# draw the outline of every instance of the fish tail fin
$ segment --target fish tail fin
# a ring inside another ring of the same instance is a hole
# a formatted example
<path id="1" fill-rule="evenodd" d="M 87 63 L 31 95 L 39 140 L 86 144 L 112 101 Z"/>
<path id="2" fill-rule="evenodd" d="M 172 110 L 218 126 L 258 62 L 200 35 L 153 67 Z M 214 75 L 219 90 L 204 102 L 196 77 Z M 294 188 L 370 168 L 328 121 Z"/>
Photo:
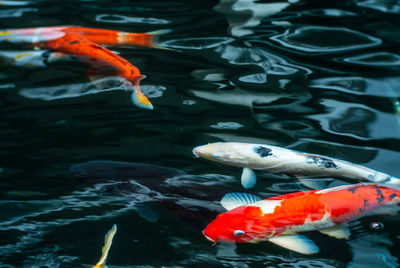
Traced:
<path id="1" fill-rule="evenodd" d="M 113 226 L 108 232 L 105 236 L 104 246 L 103 246 L 102 250 L 102 254 L 98 262 L 93 268 L 98 268 L 105 267 L 105 263 L 107 259 L 108 253 L 110 249 L 112 244 L 113 238 L 117 230 L 117 226 L 115 223 Z"/>
<path id="2" fill-rule="evenodd" d="M 153 44 L 152 47 L 154 48 L 165 49 L 169 50 L 168 48 L 157 46 L 158 43 L 159 45 L 159 40 L 160 36 L 167 34 L 173 31 L 170 29 L 161 29 L 163 30 L 158 30 L 145 33 L 148 34 L 150 37 L 151 43 Z"/>
<path id="3" fill-rule="evenodd" d="M 140 89 L 139 80 L 134 87 L 131 97 L 133 104 L 141 108 L 152 110 L 153 110 L 153 106 L 146 95 L 143 94 Z"/>
<path id="4" fill-rule="evenodd" d="M 119 43 L 122 45 L 132 45 L 148 47 L 160 49 L 171 50 L 171 49 L 165 47 L 159 46 L 159 39 L 161 35 L 164 35 L 171 32 L 173 30 L 166 29 L 162 29 L 164 30 L 158 30 L 145 33 L 121 33 L 119 39 L 120 37 Z"/>

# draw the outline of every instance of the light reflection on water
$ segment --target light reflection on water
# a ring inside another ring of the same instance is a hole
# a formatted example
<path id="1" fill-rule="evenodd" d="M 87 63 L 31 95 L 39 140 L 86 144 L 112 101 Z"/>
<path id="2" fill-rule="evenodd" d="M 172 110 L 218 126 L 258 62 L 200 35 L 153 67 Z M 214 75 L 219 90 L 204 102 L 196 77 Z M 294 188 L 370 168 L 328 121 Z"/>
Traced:
<path id="1" fill-rule="evenodd" d="M 86 69 L 71 62 L 48 66 L 42 62 L 42 52 L 6 46 L 0 50 L 0 102 L 3 118 L 0 122 L 0 191 L 0 265 L 4 267 L 89 267 L 96 262 L 101 250 L 105 230 L 117 222 L 119 230 L 109 256 L 108 267 L 177 267 L 200 266 L 229 267 L 399 267 L 399 218 L 386 216 L 370 216 L 353 223 L 354 235 L 350 241 L 336 240 L 314 232 L 308 234 L 323 250 L 317 256 L 302 256 L 266 243 L 251 245 L 220 244 L 212 248 L 200 231 L 222 209 L 219 203 L 220 196 L 232 190 L 240 191 L 240 169 L 195 159 L 191 153 L 193 146 L 216 141 L 234 141 L 263 143 L 332 156 L 371 167 L 398 176 L 400 122 L 396 108 L 400 92 L 398 75 L 399 57 L 397 51 L 399 6 L 397 1 L 327 1 L 323 6 L 309 1 L 277 1 L 270 3 L 248 0 L 192 1 L 151 1 L 135 4 L 129 2 L 104 0 L 63 3 L 48 1 L 0 1 L 1 29 L 63 25 L 74 25 L 137 32 L 157 31 L 166 28 L 173 30 L 162 36 L 161 44 L 170 50 L 158 50 L 126 47 L 115 49 L 118 54 L 131 62 L 147 75 L 140 89 L 156 103 L 154 112 L 140 110 L 129 104 L 129 96 L 118 83 L 107 92 L 98 90 L 86 79 Z M 185 178 L 138 182 L 131 178 L 94 183 L 82 182 L 67 172 L 71 165 L 97 159 L 147 163 L 177 168 L 186 172 Z M 265 197 L 307 189 L 292 177 L 260 173 L 260 182 L 253 192 Z M 372 221 L 384 224 L 383 230 L 365 229 Z M 14 61 L 20 52 L 33 54 L 25 61 Z M 349 183 L 327 178 L 328 183 Z"/>

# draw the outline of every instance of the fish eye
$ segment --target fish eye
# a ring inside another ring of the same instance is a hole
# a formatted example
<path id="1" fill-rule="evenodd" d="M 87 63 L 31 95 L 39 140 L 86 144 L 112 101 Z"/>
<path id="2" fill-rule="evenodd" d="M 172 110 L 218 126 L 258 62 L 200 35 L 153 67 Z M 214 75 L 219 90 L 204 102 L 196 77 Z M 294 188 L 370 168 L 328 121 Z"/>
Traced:
<path id="1" fill-rule="evenodd" d="M 241 230 L 235 230 L 234 233 L 235 236 L 241 236 L 245 234 L 245 232 Z"/>

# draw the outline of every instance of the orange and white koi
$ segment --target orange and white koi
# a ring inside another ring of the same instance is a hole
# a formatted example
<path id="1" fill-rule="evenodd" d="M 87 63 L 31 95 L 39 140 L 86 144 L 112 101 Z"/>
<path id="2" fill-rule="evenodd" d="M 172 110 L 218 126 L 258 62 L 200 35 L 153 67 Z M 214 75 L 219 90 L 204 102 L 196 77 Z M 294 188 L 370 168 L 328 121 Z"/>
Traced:
<path id="1" fill-rule="evenodd" d="M 162 30 L 144 33 L 135 33 L 103 29 L 79 27 L 73 26 L 56 26 L 52 27 L 45 27 L 33 28 L 15 29 L 0 31 L 0 41 L 7 41 L 13 43 L 17 43 L 21 44 L 26 43 L 35 44 L 46 41 L 52 40 L 63 37 L 66 34 L 72 34 L 77 35 L 99 45 L 112 46 L 131 46 L 158 47 L 156 43 L 159 36 L 169 32 L 169 30 Z"/>
<path id="2" fill-rule="evenodd" d="M 155 36 L 164 32 L 140 33 L 128 33 L 110 30 L 85 28 L 81 27 L 44 27 L 42 28 L 31 28 L 0 31 L 0 41 L 22 44 L 30 44 L 35 48 L 46 49 L 64 54 L 68 56 L 73 55 L 90 66 L 88 73 L 89 78 L 93 81 L 101 80 L 105 77 L 114 76 L 123 79 L 125 87 L 133 91 L 132 98 L 133 103 L 141 108 L 154 109 L 148 98 L 140 91 L 139 81 L 144 78 L 139 69 L 126 60 L 101 45 L 134 45 L 151 47 L 155 47 L 154 42 Z M 96 86 L 103 88 L 104 83 L 97 83 Z M 57 57 L 62 58 L 60 54 Z"/>
<path id="3" fill-rule="evenodd" d="M 254 186 L 256 182 L 256 176 L 253 170 L 267 171 L 268 172 L 293 175 L 299 178 L 302 183 L 311 188 L 326 188 L 320 186 L 319 181 L 314 179 L 307 179 L 304 177 L 329 177 L 355 179 L 377 183 L 384 183 L 390 185 L 400 185 L 400 179 L 381 172 L 376 171 L 366 167 L 341 160 L 320 155 L 300 152 L 270 145 L 229 142 L 221 142 L 199 146 L 193 149 L 193 153 L 197 156 L 201 157 L 224 164 L 243 168 L 242 178 L 241 176 L 242 185 L 246 188 L 250 188 Z"/>
<path id="4" fill-rule="evenodd" d="M 370 213 L 393 213 L 393 209 L 400 203 L 400 189 L 393 188 L 371 184 L 357 184 L 336 187 L 326 189 L 292 193 L 261 200 L 261 198 L 248 193 L 233 193 L 225 195 L 220 204 L 229 211 L 221 214 L 204 229 L 203 234 L 211 242 L 225 241 L 243 243 L 255 243 L 261 241 L 268 241 L 288 249 L 304 254 L 311 254 L 319 252 L 318 246 L 310 239 L 298 233 L 317 230 L 324 234 L 337 238 L 350 238 L 350 232 L 346 223 Z"/>
<path id="5" fill-rule="evenodd" d="M 106 235 L 104 245 L 102 249 L 102 254 L 97 264 L 91 267 L 94 268 L 107 268 L 106 264 L 107 256 L 112 244 L 113 238 L 117 230 L 117 226 L 115 223 L 113 226 Z"/>

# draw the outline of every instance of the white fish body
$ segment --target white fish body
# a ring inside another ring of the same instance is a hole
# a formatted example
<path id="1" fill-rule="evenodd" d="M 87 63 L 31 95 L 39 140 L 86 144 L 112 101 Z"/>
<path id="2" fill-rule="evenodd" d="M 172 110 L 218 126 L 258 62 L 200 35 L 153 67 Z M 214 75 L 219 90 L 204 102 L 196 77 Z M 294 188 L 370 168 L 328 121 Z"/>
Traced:
<path id="1" fill-rule="evenodd" d="M 391 176 L 360 165 L 337 159 L 315 154 L 310 154 L 287 149 L 275 146 L 260 144 L 256 144 L 229 142 L 221 142 L 196 147 L 192 152 L 197 156 L 228 165 L 244 168 L 242 179 L 242 183 L 245 188 L 250 188 L 255 184 L 256 176 L 251 170 L 257 170 L 275 173 L 290 174 L 300 178 L 305 177 L 331 177 L 355 179 L 379 183 L 394 184 L 400 185 L 400 179 Z"/>

